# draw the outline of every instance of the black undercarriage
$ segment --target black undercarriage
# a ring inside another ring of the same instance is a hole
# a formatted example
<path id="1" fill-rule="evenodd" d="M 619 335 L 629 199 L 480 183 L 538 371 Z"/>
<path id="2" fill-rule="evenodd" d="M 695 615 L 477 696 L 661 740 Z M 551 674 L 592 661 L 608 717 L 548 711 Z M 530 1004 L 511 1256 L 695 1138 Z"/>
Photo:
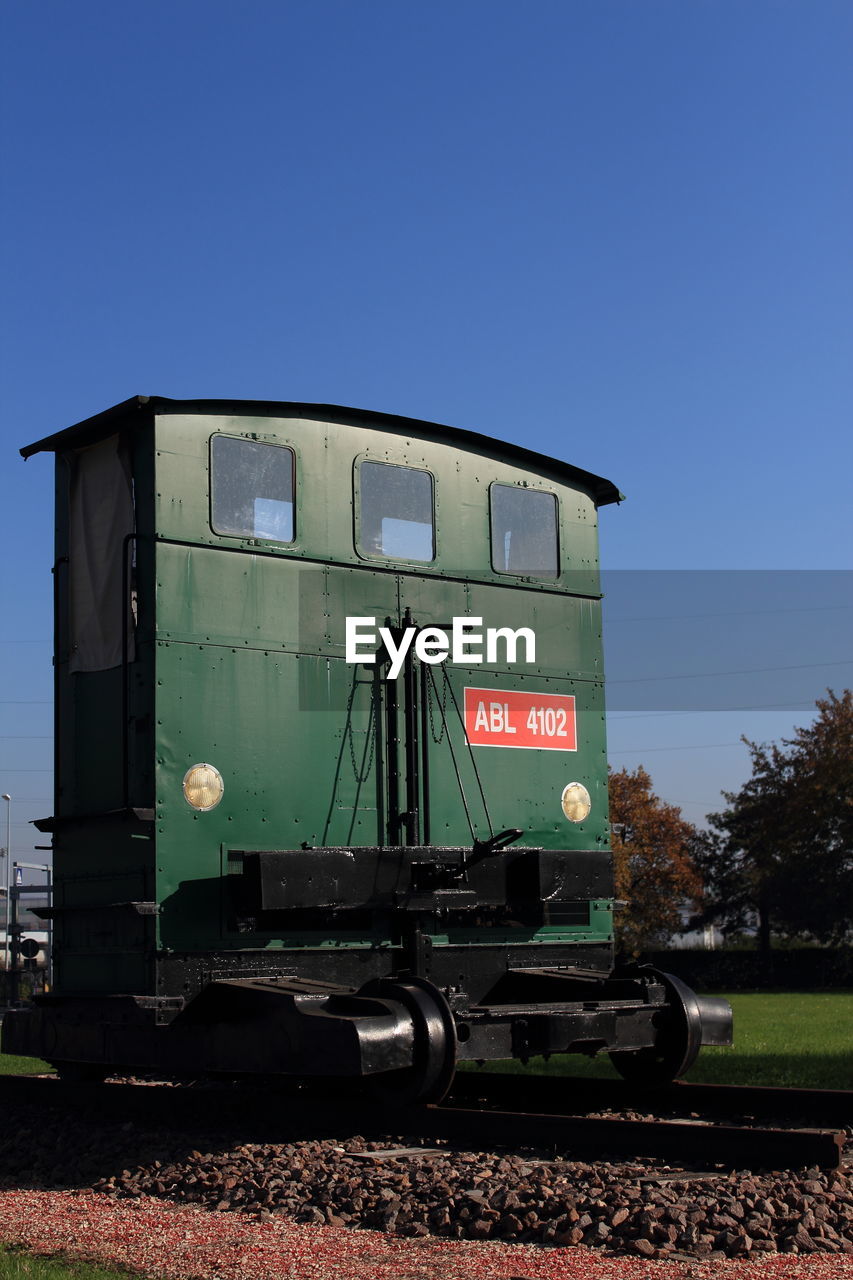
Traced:
<path id="1" fill-rule="evenodd" d="M 458 1060 L 528 1059 L 535 1055 L 609 1052 L 624 1075 L 654 1084 L 684 1073 L 703 1043 L 729 1043 L 731 1014 L 726 1002 L 699 998 L 676 979 L 645 968 L 605 977 L 576 968 L 509 968 L 484 999 L 472 1004 L 462 991 L 444 990 L 428 979 L 409 973 L 369 978 L 357 989 L 329 981 L 271 974 L 214 978 L 188 1003 L 178 996 L 41 997 L 33 1009 L 7 1014 L 4 1036 L 5 1051 L 44 1056 L 66 1070 L 104 1076 L 108 1068 L 156 1071 L 179 1075 L 213 1072 L 376 1078 L 407 1100 L 440 1098 L 449 1086 Z"/>

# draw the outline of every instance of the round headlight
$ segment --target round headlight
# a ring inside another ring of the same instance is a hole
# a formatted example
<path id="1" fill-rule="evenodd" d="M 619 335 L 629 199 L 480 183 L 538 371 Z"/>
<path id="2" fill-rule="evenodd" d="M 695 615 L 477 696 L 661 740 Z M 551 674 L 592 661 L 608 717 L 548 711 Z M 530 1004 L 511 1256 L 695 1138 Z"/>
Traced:
<path id="1" fill-rule="evenodd" d="M 224 793 L 224 783 L 221 775 L 215 767 L 207 763 L 201 763 L 190 767 L 183 780 L 183 794 L 188 804 L 194 809 L 201 812 L 210 811 L 218 805 Z"/>
<path id="2" fill-rule="evenodd" d="M 583 822 L 589 815 L 591 808 L 591 801 L 589 793 L 585 786 L 578 782 L 572 782 L 565 787 L 562 793 L 561 800 L 562 811 L 568 820 L 575 823 Z"/>

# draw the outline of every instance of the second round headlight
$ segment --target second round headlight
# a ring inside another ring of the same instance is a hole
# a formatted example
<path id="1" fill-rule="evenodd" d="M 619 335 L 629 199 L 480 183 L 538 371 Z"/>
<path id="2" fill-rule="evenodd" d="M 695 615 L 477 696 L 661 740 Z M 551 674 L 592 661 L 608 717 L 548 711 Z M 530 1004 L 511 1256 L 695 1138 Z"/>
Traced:
<path id="1" fill-rule="evenodd" d="M 224 793 L 224 783 L 221 775 L 215 767 L 208 763 L 200 763 L 191 767 L 184 777 L 182 787 L 185 799 L 192 808 L 200 812 L 210 811 L 218 805 Z"/>
<path id="2" fill-rule="evenodd" d="M 561 805 L 565 818 L 574 823 L 583 822 L 588 816 L 591 810 L 591 799 L 587 788 L 579 782 L 572 782 L 564 788 L 561 798 Z"/>

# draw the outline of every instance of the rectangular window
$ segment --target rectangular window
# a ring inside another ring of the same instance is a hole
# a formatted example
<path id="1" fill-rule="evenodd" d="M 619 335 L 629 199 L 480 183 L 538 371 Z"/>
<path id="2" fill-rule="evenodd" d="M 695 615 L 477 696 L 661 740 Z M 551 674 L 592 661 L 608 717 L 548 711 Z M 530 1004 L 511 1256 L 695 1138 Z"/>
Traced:
<path id="1" fill-rule="evenodd" d="M 435 559 L 435 538 L 432 476 L 429 472 L 398 465 L 362 461 L 359 466 L 360 511 L 359 548 L 365 555 L 412 561 L 429 562 Z"/>
<path id="2" fill-rule="evenodd" d="M 557 519 L 557 497 L 551 493 L 514 485 L 492 484 L 490 488 L 492 563 L 495 572 L 542 578 L 556 578 L 559 573 Z"/>
<path id="3" fill-rule="evenodd" d="M 211 526 L 217 534 L 287 543 L 294 540 L 294 488 L 295 460 L 293 451 L 289 447 L 224 436 L 213 436 L 211 443 Z"/>

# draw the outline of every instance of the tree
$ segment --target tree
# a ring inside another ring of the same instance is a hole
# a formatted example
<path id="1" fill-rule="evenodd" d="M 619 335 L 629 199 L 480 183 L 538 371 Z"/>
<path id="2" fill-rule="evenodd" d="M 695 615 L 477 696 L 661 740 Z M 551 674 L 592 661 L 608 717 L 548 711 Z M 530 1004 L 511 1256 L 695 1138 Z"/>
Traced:
<path id="1" fill-rule="evenodd" d="M 616 896 L 628 904 L 616 916 L 617 941 L 623 952 L 635 955 L 682 929 L 682 906 L 701 894 L 701 881 L 692 861 L 692 848 L 697 834 L 695 828 L 683 819 L 678 808 L 663 801 L 653 793 L 650 775 L 640 766 L 632 773 L 624 769 L 610 774 L 609 786 Z"/>
<path id="2" fill-rule="evenodd" d="M 700 921 L 716 920 L 729 927 L 744 928 L 757 924 L 760 949 L 769 951 L 773 932 L 789 938 L 806 937 L 829 943 L 841 942 L 853 929 L 853 695 L 848 689 L 839 697 L 829 690 L 827 699 L 817 701 L 818 717 L 814 723 L 778 745 L 760 745 L 743 738 L 751 753 L 752 775 L 738 793 L 723 793 L 729 807 L 721 813 L 708 815 L 711 831 L 693 852 L 707 889 Z"/>

